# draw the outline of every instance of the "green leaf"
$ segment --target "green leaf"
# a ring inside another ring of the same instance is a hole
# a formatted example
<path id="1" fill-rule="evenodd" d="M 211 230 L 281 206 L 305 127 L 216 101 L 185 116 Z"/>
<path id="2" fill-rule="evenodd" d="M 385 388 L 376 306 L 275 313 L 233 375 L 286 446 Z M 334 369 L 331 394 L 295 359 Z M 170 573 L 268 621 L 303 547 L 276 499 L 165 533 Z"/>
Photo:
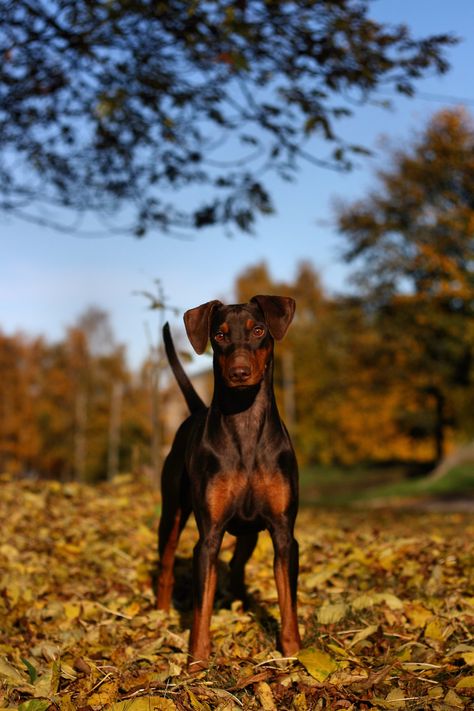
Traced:
<path id="1" fill-rule="evenodd" d="M 18 711 L 46 711 L 51 706 L 51 702 L 47 699 L 32 699 L 22 703 L 18 707 Z"/>
<path id="2" fill-rule="evenodd" d="M 28 672 L 29 678 L 31 683 L 34 684 L 38 676 L 38 673 L 36 669 L 27 659 L 22 657 L 21 659 L 26 668 Z"/>

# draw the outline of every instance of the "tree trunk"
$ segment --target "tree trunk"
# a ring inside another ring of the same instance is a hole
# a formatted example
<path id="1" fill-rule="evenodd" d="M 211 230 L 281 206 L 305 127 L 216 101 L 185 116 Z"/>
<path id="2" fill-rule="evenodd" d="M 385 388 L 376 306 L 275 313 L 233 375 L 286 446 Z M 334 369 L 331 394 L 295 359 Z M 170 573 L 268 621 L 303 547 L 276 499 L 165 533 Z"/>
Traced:
<path id="1" fill-rule="evenodd" d="M 296 416 L 294 380 L 294 357 L 292 352 L 288 350 L 284 350 L 281 356 L 282 361 L 283 391 L 284 419 L 290 433 L 294 431 Z"/>
<path id="2" fill-rule="evenodd" d="M 119 382 L 114 382 L 112 387 L 110 413 L 109 426 L 108 457 L 107 477 L 109 481 L 117 475 L 119 466 L 120 427 L 121 423 L 121 411 L 123 391 L 123 383 Z"/>
<path id="3" fill-rule="evenodd" d="M 86 447 L 87 401 L 86 393 L 82 388 L 76 393 L 75 408 L 75 421 L 74 444 L 74 480 L 81 482 L 85 481 L 86 465 Z"/>
<path id="4" fill-rule="evenodd" d="M 460 447 L 441 461 L 431 473 L 428 478 L 429 481 L 437 481 L 447 474 L 450 470 L 456 466 L 472 463 L 474 468 L 474 440 L 466 445 Z"/>
<path id="5" fill-rule="evenodd" d="M 435 464 L 437 465 L 443 460 L 445 452 L 445 398 L 442 392 L 436 389 L 435 389 L 433 393 L 435 400 L 435 423 L 434 434 L 435 456 Z"/>

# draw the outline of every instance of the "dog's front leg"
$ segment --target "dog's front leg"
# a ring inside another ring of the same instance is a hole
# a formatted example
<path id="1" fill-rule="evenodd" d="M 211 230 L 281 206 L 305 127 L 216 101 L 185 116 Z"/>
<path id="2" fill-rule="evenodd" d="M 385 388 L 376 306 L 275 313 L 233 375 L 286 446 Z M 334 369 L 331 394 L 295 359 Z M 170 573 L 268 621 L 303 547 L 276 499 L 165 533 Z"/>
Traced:
<path id="1" fill-rule="evenodd" d="M 281 618 L 281 633 L 280 637 L 282 653 L 286 656 L 294 656 L 300 648 L 301 642 L 299 633 L 296 608 L 297 604 L 296 600 L 298 569 L 298 544 L 293 535 L 292 528 L 286 520 L 280 520 L 273 525 L 270 531 L 274 547 L 274 572 Z"/>
<path id="2" fill-rule="evenodd" d="M 190 637 L 188 667 L 192 671 L 205 667 L 211 651 L 210 632 L 210 625 L 217 580 L 217 569 L 218 555 L 223 535 L 223 531 L 212 528 L 208 533 L 202 534 L 194 549 L 193 560 L 193 620 Z"/>

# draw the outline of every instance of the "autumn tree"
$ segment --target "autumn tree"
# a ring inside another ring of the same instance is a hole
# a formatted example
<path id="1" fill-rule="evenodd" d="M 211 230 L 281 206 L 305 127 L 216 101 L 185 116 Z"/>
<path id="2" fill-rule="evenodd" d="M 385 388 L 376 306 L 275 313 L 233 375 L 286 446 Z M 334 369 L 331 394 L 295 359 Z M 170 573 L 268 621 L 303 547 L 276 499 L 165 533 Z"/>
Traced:
<path id="1" fill-rule="evenodd" d="M 373 316 L 378 331 L 383 334 L 383 355 L 387 360 L 386 375 L 387 383 L 398 382 L 407 392 L 406 404 L 399 412 L 400 425 L 416 436 L 433 439 L 433 459 L 438 460 L 444 455 L 447 433 L 453 429 L 471 438 L 474 433 L 474 423 L 472 418 L 474 334 L 474 129 L 472 118 L 463 110 L 444 110 L 435 115 L 422 133 L 416 136 L 409 147 L 392 151 L 387 168 L 377 174 L 375 188 L 363 200 L 339 207 L 339 227 L 347 244 L 346 259 L 356 266 L 356 281 L 360 295 Z"/>
<path id="2" fill-rule="evenodd" d="M 407 384 L 397 380 L 387 381 L 387 373 L 394 368 L 394 356 L 387 344 L 386 334 L 381 330 L 373 312 L 362 298 L 330 294 L 324 289 L 318 274 L 310 262 L 303 262 L 298 267 L 294 278 L 285 282 L 274 280 L 264 263 L 250 267 L 240 274 L 236 281 L 236 299 L 243 302 L 257 292 L 290 295 L 297 301 L 294 322 L 275 352 L 275 386 L 280 409 L 291 430 L 301 464 L 333 463 L 349 465 L 365 462 L 411 461 L 415 465 L 430 458 L 430 447 L 401 421 L 400 411 L 414 418 L 419 415 L 419 405 L 410 401 L 412 393 Z"/>
<path id="3" fill-rule="evenodd" d="M 150 426 L 149 387 L 142 374 L 133 374 L 127 366 L 124 348 L 114 342 L 107 313 L 93 306 L 81 314 L 74 325 L 68 328 L 64 338 L 56 343 L 19 334 L 8 336 L 0 332 L 0 365 L 3 376 L 0 380 L 0 471 L 50 477 L 62 480 L 98 481 L 122 471 L 135 470 L 150 462 Z"/>
<path id="4" fill-rule="evenodd" d="M 66 211 L 99 214 L 107 225 L 144 235 L 148 230 L 194 229 L 217 224 L 249 230 L 257 214 L 270 213 L 274 207 L 264 181 L 271 172 L 291 180 L 304 160 L 322 167 L 350 168 L 352 153 L 362 150 L 338 133 L 338 119 L 350 117 L 354 106 L 371 100 L 379 85 L 410 96 L 418 79 L 428 72 L 445 72 L 448 67 L 444 51 L 457 40 L 447 34 L 414 39 L 406 25 L 388 26 L 371 20 L 369 0 L 211 0 L 152 2 L 145 0 L 114 0 L 105 3 L 86 0 L 3 0 L 0 21 L 0 208 L 22 218 L 63 227 Z M 129 226 L 112 219 L 123 206 L 133 206 L 134 214 Z M 183 189 L 199 187 L 199 195 Z M 51 220 L 51 207 L 60 210 Z"/>
<path id="5" fill-rule="evenodd" d="M 0 470 L 31 472 L 34 468 L 39 446 L 38 436 L 34 423 L 33 404 L 37 379 L 37 361 L 43 345 L 40 339 L 30 341 L 23 335 L 9 336 L 0 332 L 0 368 L 2 375 L 0 382 Z"/>

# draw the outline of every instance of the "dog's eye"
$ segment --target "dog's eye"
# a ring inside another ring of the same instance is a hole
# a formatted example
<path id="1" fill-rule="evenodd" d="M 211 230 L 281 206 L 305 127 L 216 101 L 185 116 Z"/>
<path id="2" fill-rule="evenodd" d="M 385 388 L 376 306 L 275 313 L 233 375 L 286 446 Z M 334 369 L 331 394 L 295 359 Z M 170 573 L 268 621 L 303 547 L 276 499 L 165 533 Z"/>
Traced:
<path id="1" fill-rule="evenodd" d="M 256 326 L 253 330 L 253 335 L 259 338 L 263 336 L 265 332 L 265 330 L 264 328 L 260 326 Z"/>
<path id="2" fill-rule="evenodd" d="M 218 331 L 214 336 L 215 341 L 220 342 L 222 342 L 224 339 L 224 334 L 222 331 Z"/>

